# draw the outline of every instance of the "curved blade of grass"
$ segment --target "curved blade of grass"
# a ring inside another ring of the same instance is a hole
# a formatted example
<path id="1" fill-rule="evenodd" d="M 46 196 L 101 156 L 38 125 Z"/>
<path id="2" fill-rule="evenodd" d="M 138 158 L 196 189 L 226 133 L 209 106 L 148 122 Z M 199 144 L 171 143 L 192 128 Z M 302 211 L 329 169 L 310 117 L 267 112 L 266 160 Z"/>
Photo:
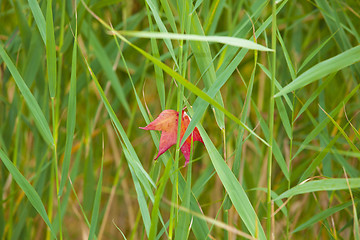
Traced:
<path id="1" fill-rule="evenodd" d="M 332 35 L 321 44 L 313 51 L 309 54 L 303 62 L 301 66 L 299 67 L 298 72 L 300 72 L 303 68 L 304 67 L 314 58 L 316 54 L 320 52 L 321 48 L 322 50 L 323 48 L 334 36 L 337 32 L 334 32 Z"/>
<path id="2" fill-rule="evenodd" d="M 46 49 L 47 69 L 47 73 L 49 85 L 50 98 L 54 98 L 56 93 L 56 51 L 55 44 L 54 27 L 53 23 L 52 4 L 52 0 L 48 0 L 47 2 L 46 23 Z"/>
<path id="3" fill-rule="evenodd" d="M 336 56 L 321 62 L 311 68 L 302 74 L 293 81 L 278 92 L 274 97 L 278 97 L 303 87 L 327 75 L 340 70 L 355 63 L 360 60 L 360 46 L 356 46 Z"/>
<path id="4" fill-rule="evenodd" d="M 137 196 L 137 198 L 141 214 L 145 228 L 147 236 L 149 236 L 151 225 L 151 220 L 148 207 L 147 205 L 146 198 L 141 187 L 140 181 L 139 180 L 135 172 L 135 169 L 131 165 L 129 160 L 131 159 L 131 155 L 126 147 L 122 142 L 121 143 L 125 157 L 128 159 L 128 164 L 131 175 L 132 176 Z"/>
<path id="5" fill-rule="evenodd" d="M 271 78 L 271 74 L 269 70 L 263 65 L 261 63 L 257 63 L 264 72 L 268 77 L 270 80 Z M 293 111 L 293 107 L 292 103 L 290 99 L 287 95 L 285 95 L 283 96 L 287 104 L 291 110 L 292 111 Z M 275 86 L 279 91 L 283 88 L 282 87 L 279 82 L 278 82 L 276 78 L 275 79 Z"/>
<path id="6" fill-rule="evenodd" d="M 321 84 L 311 95 L 311 96 L 307 98 L 307 100 L 303 106 L 301 108 L 297 114 L 294 120 L 294 123 L 308 107 L 320 94 L 330 82 L 332 80 L 336 73 L 333 73 L 329 75 Z M 285 96 L 287 96 L 286 94 Z"/>
<path id="7" fill-rule="evenodd" d="M 290 180 L 290 177 L 289 170 L 284 157 L 278 144 L 276 140 L 277 139 L 273 139 L 273 144 L 272 148 L 275 159 L 287 180 Z M 258 119 L 259 119 L 260 125 L 261 128 L 264 134 L 268 142 L 270 138 L 270 133 L 269 128 L 267 124 L 262 117 L 255 103 L 253 101 L 252 104 L 253 106 Z"/>
<path id="8" fill-rule="evenodd" d="M 197 126 L 199 130 L 200 134 L 203 139 L 206 148 L 209 154 L 212 163 L 233 204 L 240 217 L 253 237 L 259 237 L 259 239 L 266 239 L 266 237 L 259 220 L 244 190 L 241 185 L 232 172 L 210 139 L 203 127 L 199 123 Z"/>
<path id="9" fill-rule="evenodd" d="M 35 20 L 37 26 L 44 43 L 45 45 L 46 43 L 46 22 L 41 10 L 37 1 L 35 0 L 28 0 L 28 3 Z"/>
<path id="10" fill-rule="evenodd" d="M 360 153 L 359 149 L 356 147 L 352 140 L 348 137 L 343 128 L 341 128 L 337 122 L 322 108 L 320 107 L 322 106 L 319 106 L 321 109 L 332 122 L 334 125 L 340 132 L 344 137 L 349 144 L 351 148 L 354 152 L 356 152 Z M 346 127 L 348 125 L 347 123 Z"/>
<path id="11" fill-rule="evenodd" d="M 124 234 L 120 228 L 115 224 L 114 220 L 112 221 L 114 225 L 121 234 L 124 239 L 127 240 L 126 236 Z"/>
<path id="12" fill-rule="evenodd" d="M 75 31 L 75 36 L 72 55 L 71 77 L 70 80 L 70 88 L 68 104 L 67 118 L 66 137 L 65 149 L 62 170 L 59 192 L 60 197 L 66 182 L 70 164 L 71 154 L 74 135 L 75 130 L 76 118 L 76 74 L 77 52 L 77 44 L 76 46 L 77 38 L 77 25 Z"/>
<path id="13" fill-rule="evenodd" d="M 334 214 L 352 205 L 352 201 L 348 201 L 348 202 L 341 204 L 331 208 L 329 208 L 316 215 L 312 217 L 304 223 L 297 227 L 292 233 L 296 233 L 297 232 L 305 229 L 309 227 L 314 227 L 314 224 L 319 221 L 321 221 Z"/>
<path id="14" fill-rule="evenodd" d="M 282 49 L 284 56 L 285 59 L 287 64 L 288 70 L 293 81 L 294 78 L 295 80 L 296 75 L 293 63 L 292 62 L 289 54 L 287 49 L 286 48 L 285 44 L 281 35 L 278 28 L 276 28 L 276 32 L 277 38 L 278 39 Z"/>
<path id="15" fill-rule="evenodd" d="M 54 143 L 52 135 L 48 124 L 43 113 L 40 108 L 39 105 L 24 81 L 21 76 L 16 67 L 6 52 L 2 45 L 0 45 L 0 55 L 6 64 L 14 79 L 27 104 L 30 111 L 33 114 L 35 123 L 40 133 L 46 142 L 49 146 L 53 146 Z"/>
<path id="16" fill-rule="evenodd" d="M 58 239 L 56 238 L 56 234 L 54 231 L 49 219 L 45 208 L 38 194 L 35 190 L 34 188 L 20 172 L 7 156 L 5 152 L 4 153 L 2 149 L 0 149 L 0 158 L 16 182 L 23 191 L 32 205 L 42 218 L 46 224 L 49 228 L 55 239 Z"/>
<path id="17" fill-rule="evenodd" d="M 118 31 L 122 35 L 143 38 L 167 39 L 178 40 L 185 40 L 205 42 L 212 42 L 244 48 L 255 50 L 264 51 L 274 51 L 271 49 L 266 47 L 249 40 L 235 37 L 221 36 L 207 36 L 191 34 L 166 33 L 158 32 L 131 31 L 130 31 Z"/>
<path id="18" fill-rule="evenodd" d="M 348 179 L 349 183 L 348 187 L 346 179 L 342 179 L 338 178 L 340 179 L 333 179 L 317 180 L 304 183 L 305 184 L 298 185 L 294 187 L 283 193 L 278 197 L 275 200 L 292 197 L 293 196 L 305 193 L 320 191 L 329 191 L 342 190 L 350 188 L 360 188 L 360 178 L 352 178 Z"/>
<path id="19" fill-rule="evenodd" d="M 151 214 L 151 225 L 149 233 L 149 239 L 155 239 L 158 228 L 157 229 L 158 221 L 158 216 L 160 213 L 159 206 L 160 208 L 161 199 L 163 195 L 166 185 L 169 179 L 170 171 L 172 167 L 171 159 L 169 159 L 167 164 L 166 165 L 164 172 L 160 180 L 159 181 L 159 186 L 156 193 L 154 202 Z"/>

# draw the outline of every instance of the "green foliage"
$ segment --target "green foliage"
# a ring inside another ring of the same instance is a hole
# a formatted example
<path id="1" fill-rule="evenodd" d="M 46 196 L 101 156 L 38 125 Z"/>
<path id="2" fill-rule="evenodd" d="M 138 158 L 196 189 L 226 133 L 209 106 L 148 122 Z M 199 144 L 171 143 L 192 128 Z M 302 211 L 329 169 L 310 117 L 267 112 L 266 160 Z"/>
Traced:
<path id="1" fill-rule="evenodd" d="M 0 28 L 0 239 L 122 239 L 272 239 L 317 239 L 359 239 L 360 157 L 360 94 L 360 35 L 358 30 L 360 5 L 357 1 L 300 1 L 188 0 L 104 1 L 2 0 L 0 6 Z M 154 161 L 160 138 L 157 132 L 142 131 L 139 127 L 145 126 L 164 109 L 186 110 L 192 119 L 182 141 L 179 134 L 177 144 Z M 186 168 L 179 147 L 197 126 L 205 144 L 193 143 L 190 161 Z"/>

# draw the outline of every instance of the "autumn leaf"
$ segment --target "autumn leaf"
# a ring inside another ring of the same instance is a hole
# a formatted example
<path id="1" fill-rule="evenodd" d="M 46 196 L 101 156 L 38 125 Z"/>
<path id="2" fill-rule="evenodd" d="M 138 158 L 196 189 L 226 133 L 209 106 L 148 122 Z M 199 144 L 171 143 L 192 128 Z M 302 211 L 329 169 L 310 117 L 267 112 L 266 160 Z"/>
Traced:
<path id="1" fill-rule="evenodd" d="M 159 147 L 159 151 L 155 159 L 155 160 L 172 146 L 176 144 L 177 140 L 178 126 L 179 113 L 177 111 L 169 109 L 171 110 L 166 110 L 162 111 L 158 117 L 148 125 L 145 127 L 140 127 L 141 129 L 148 130 L 156 130 L 161 131 L 161 135 Z M 185 162 L 185 166 L 188 164 L 190 156 L 191 146 L 191 137 L 193 137 L 193 141 L 199 141 L 203 143 L 203 141 L 197 128 L 196 127 L 180 148 L 186 160 Z M 180 138 L 180 142 L 190 122 L 190 118 L 183 110 L 182 115 L 181 127 Z"/>

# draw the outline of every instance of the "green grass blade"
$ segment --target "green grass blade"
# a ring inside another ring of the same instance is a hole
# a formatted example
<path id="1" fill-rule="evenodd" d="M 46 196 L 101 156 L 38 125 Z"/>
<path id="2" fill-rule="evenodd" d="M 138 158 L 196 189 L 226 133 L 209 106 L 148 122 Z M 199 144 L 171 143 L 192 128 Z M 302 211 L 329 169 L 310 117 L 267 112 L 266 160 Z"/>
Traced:
<path id="1" fill-rule="evenodd" d="M 65 150 L 63 162 L 61 178 L 59 194 L 61 197 L 64 186 L 66 182 L 70 164 L 72 147 L 75 129 L 76 121 L 76 81 L 77 73 L 76 75 L 77 52 L 77 28 L 76 26 L 75 35 L 72 56 L 71 74 L 70 81 L 70 88 L 68 104 L 67 118 L 66 137 Z"/>
<path id="2" fill-rule="evenodd" d="M 274 97 L 278 97 L 286 94 L 290 92 L 301 88 L 327 75 L 340 70 L 351 65 L 360 60 L 360 46 L 356 46 L 344 52 L 339 54 L 336 56 L 321 62 L 311 68 L 305 72 L 295 79 L 276 94 L 275 93 Z"/>
<path id="3" fill-rule="evenodd" d="M 144 224 L 147 236 L 149 236 L 151 225 L 151 220 L 148 207 L 147 204 L 145 195 L 142 190 L 140 181 L 136 175 L 135 170 L 133 167 L 130 163 L 131 155 L 126 147 L 121 141 L 121 143 L 125 156 L 128 160 L 128 164 L 130 172 L 132 176 L 136 192 L 142 219 Z"/>
<path id="4" fill-rule="evenodd" d="M 164 172 L 160 180 L 159 181 L 159 186 L 156 193 L 151 215 L 151 226 L 149 232 L 149 239 L 155 239 L 158 228 L 157 229 L 158 223 L 158 216 L 160 213 L 159 206 L 160 208 L 161 199 L 163 195 L 166 185 L 169 179 L 170 171 L 172 167 L 171 159 L 169 159 L 167 164 L 166 165 Z"/>
<path id="5" fill-rule="evenodd" d="M 6 64 L 14 79 L 27 104 L 31 113 L 32 113 L 34 117 L 35 123 L 40 133 L 46 142 L 49 146 L 53 146 L 54 143 L 52 135 L 48 124 L 43 113 L 40 108 L 35 98 L 32 94 L 15 66 L 10 58 L 7 54 L 2 45 L 0 45 L 0 55 Z"/>
<path id="6" fill-rule="evenodd" d="M 352 178 L 348 179 L 349 183 L 349 186 L 347 184 L 346 179 L 342 179 L 338 178 L 340 179 L 333 179 L 317 180 L 304 183 L 305 184 L 298 185 L 286 191 L 280 195 L 275 200 L 279 199 L 288 198 L 297 195 L 305 193 L 307 193 L 319 191 L 327 191 L 344 190 L 349 188 L 349 187 L 353 189 L 360 188 L 360 178 Z"/>
<path id="7" fill-rule="evenodd" d="M 56 48 L 55 44 L 54 27 L 53 23 L 52 4 L 52 0 L 48 0 L 47 3 L 46 24 L 46 48 L 47 70 L 47 74 L 49 83 L 49 87 L 50 97 L 54 99 L 56 92 Z"/>
<path id="8" fill-rule="evenodd" d="M 266 237 L 258 218 L 244 190 L 232 172 L 226 164 L 224 160 L 214 145 L 201 125 L 197 125 L 199 131 L 204 141 L 205 146 L 208 152 L 213 165 L 219 177 L 238 213 L 240 217 L 253 237 L 257 237 L 260 239 L 266 239 Z"/>
<path id="9" fill-rule="evenodd" d="M 293 63 L 292 62 L 290 58 L 290 56 L 288 50 L 286 48 L 285 44 L 281 35 L 278 29 L 277 30 L 277 39 L 278 39 L 282 49 L 286 62 L 288 69 L 289 72 L 292 79 L 295 79 L 296 75 L 296 74 Z"/>
<path id="10" fill-rule="evenodd" d="M 329 208 L 319 213 L 312 217 L 308 220 L 300 225 L 295 229 L 294 229 L 292 233 L 296 233 L 297 232 L 305 229 L 311 227 L 313 227 L 315 223 L 326 219 L 328 217 L 352 205 L 352 201 L 348 201 L 348 202 L 341 204 L 338 205 L 334 207 Z"/>
<path id="11" fill-rule="evenodd" d="M 324 47 L 334 36 L 337 33 L 335 32 L 313 51 L 309 54 L 303 62 L 301 66 L 299 67 L 298 72 L 299 72 L 314 58 Z"/>
<path id="12" fill-rule="evenodd" d="M 334 125 L 340 132 L 344 137 L 349 144 L 349 145 L 354 152 L 356 152 L 360 153 L 359 149 L 357 148 L 353 142 L 348 136 L 345 132 L 343 128 L 341 128 L 337 122 L 325 111 L 320 107 L 321 109 L 332 122 Z"/>
<path id="13" fill-rule="evenodd" d="M 181 40 L 185 40 L 201 42 L 210 42 L 219 43 L 236 47 L 249 49 L 261 51 L 273 51 L 273 50 L 249 40 L 236 37 L 218 36 L 210 36 L 191 34 L 166 33 L 158 32 L 154 32 L 132 31 L 119 31 L 119 34 L 126 36 L 129 36 L 141 38 L 162 39 Z"/>
<path id="14" fill-rule="evenodd" d="M 292 140 L 292 130 L 288 114 L 283 102 L 282 99 L 278 98 L 276 98 L 275 101 L 280 117 L 282 123 L 286 133 L 290 140 L 291 138 Z"/>
<path id="15" fill-rule="evenodd" d="M 260 67 L 268 77 L 269 78 L 271 79 L 271 74 L 269 70 L 263 65 L 259 63 L 258 64 Z M 285 95 L 283 96 L 289 108 L 293 111 L 293 107 L 292 103 L 290 99 L 287 95 Z M 282 87 L 279 82 L 278 82 L 276 78 L 275 79 L 275 86 L 279 91 L 283 88 Z"/>
<path id="16" fill-rule="evenodd" d="M 46 22 L 41 10 L 37 1 L 35 0 L 28 0 L 28 3 L 33 15 L 37 26 L 44 43 L 45 45 L 46 43 Z"/>
<path id="17" fill-rule="evenodd" d="M 291 179 L 290 178 L 289 170 L 284 157 L 278 144 L 276 140 L 274 138 L 273 143 L 273 152 L 275 159 L 287 180 Z M 260 126 L 265 136 L 265 140 L 266 138 L 269 142 L 270 134 L 268 126 L 262 117 L 254 102 L 253 101 L 253 106 L 255 110 L 257 116 L 260 122 Z"/>
<path id="18" fill-rule="evenodd" d="M 330 82 L 332 80 L 336 73 L 333 73 L 328 76 L 321 84 L 311 95 L 307 100 L 303 106 L 301 108 L 297 114 L 294 121 L 295 122 L 298 118 L 309 106 L 320 94 Z"/>
<path id="19" fill-rule="evenodd" d="M 56 234 L 53 230 L 52 224 L 51 224 L 49 219 L 45 208 L 38 194 L 35 190 L 34 188 L 20 172 L 7 156 L 5 152 L 4 153 L 2 149 L 0 149 L 0 157 L 3 163 L 19 186 L 24 192 L 28 199 L 32 205 L 42 218 L 51 231 L 56 240 Z"/>

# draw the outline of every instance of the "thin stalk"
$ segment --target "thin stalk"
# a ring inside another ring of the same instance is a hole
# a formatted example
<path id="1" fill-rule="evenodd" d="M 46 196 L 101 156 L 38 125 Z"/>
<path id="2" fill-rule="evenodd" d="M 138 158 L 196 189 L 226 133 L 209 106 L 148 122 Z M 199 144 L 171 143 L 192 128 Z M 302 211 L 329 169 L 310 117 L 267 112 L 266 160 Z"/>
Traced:
<path id="1" fill-rule="evenodd" d="M 272 230 L 272 223 L 271 219 L 272 215 L 271 192 L 272 167 L 272 151 L 274 132 L 274 103 L 275 83 L 276 61 L 276 32 L 277 28 L 276 21 L 276 1 L 274 0 L 272 2 L 272 49 L 275 51 L 272 53 L 271 76 L 270 98 L 269 115 L 269 132 L 270 130 L 269 143 L 270 147 L 269 148 L 268 160 L 267 171 L 267 239 L 273 239 L 274 237 Z"/>
<path id="2" fill-rule="evenodd" d="M 54 189 L 54 185 L 52 184 L 50 184 L 49 187 L 49 197 L 47 206 L 48 208 L 48 216 L 51 222 L 52 224 L 53 222 L 52 218 L 53 216 L 53 197 L 54 197 L 53 193 Z M 54 171 L 51 170 L 55 168 L 54 166 L 55 162 L 53 160 L 51 164 L 52 165 L 50 171 L 50 182 L 53 182 L 54 175 Z M 51 238 L 51 232 L 49 228 L 47 228 L 46 236 L 46 240 L 50 240 Z"/>
<path id="3" fill-rule="evenodd" d="M 291 139 L 290 137 L 289 155 L 289 164 L 288 168 L 289 176 L 288 187 L 288 191 L 291 187 L 291 173 L 292 157 L 293 139 L 293 133 Z M 290 239 L 290 214 L 289 214 L 286 220 L 287 223 L 286 228 L 286 233 L 287 239 Z M 295 110 L 292 111 L 292 116 L 291 131 L 293 132 L 294 127 L 295 115 Z M 293 106 L 295 109 L 295 94 L 293 94 Z M 290 198 L 287 204 L 287 207 L 290 211 L 290 203 L 291 199 Z"/>
<path id="4" fill-rule="evenodd" d="M 58 116 L 57 109 L 55 105 L 55 98 L 51 98 L 52 103 L 53 131 L 54 140 L 53 159 L 53 163 L 55 174 L 56 189 L 57 201 L 57 211 L 59 227 L 60 240 L 62 240 L 63 239 L 62 234 L 62 228 L 61 209 L 61 204 L 59 192 L 60 188 L 59 183 L 60 183 L 59 178 L 57 152 L 57 148 L 58 128 L 57 129 L 58 122 L 58 118 L 55 116 Z"/>

